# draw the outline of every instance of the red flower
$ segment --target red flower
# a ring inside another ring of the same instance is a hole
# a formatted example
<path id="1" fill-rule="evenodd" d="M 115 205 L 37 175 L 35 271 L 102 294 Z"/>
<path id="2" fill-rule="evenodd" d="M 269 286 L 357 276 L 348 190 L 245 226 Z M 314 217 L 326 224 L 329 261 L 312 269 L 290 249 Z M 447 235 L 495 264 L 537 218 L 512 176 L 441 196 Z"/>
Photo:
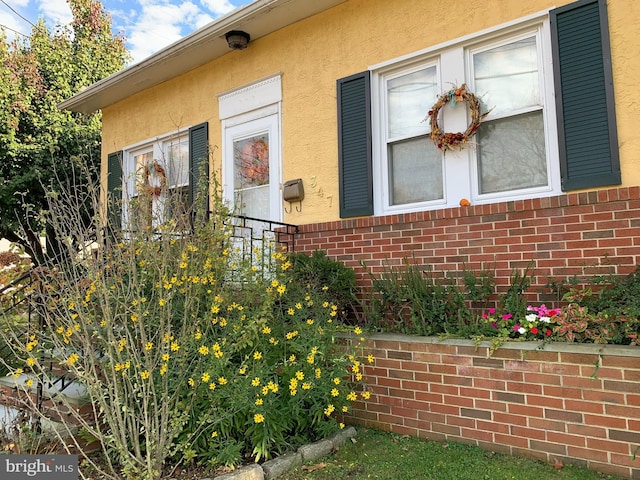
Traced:
<path id="1" fill-rule="evenodd" d="M 547 329 L 545 333 L 547 335 L 545 336 L 550 336 L 552 335 L 552 331 L 549 329 Z"/>
<path id="2" fill-rule="evenodd" d="M 539 331 L 538 330 L 536 327 L 532 327 L 530 330 L 530 332 L 534 335 L 538 334 Z"/>

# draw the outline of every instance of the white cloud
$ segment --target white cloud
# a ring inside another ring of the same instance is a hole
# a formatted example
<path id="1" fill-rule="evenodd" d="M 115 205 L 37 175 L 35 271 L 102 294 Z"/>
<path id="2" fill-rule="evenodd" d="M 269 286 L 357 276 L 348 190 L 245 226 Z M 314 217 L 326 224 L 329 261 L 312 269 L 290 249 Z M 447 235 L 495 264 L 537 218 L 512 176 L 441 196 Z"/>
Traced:
<path id="1" fill-rule="evenodd" d="M 73 18 L 71 11 L 68 4 L 67 0 L 40 0 L 38 10 L 39 14 L 47 19 L 49 24 L 53 23 L 55 25 L 65 25 L 71 22 Z"/>
<path id="2" fill-rule="evenodd" d="M 138 62 L 164 47 L 178 40 L 195 29 L 200 11 L 196 5 L 189 1 L 176 5 L 156 0 L 142 0 L 141 5 L 141 10 L 135 21 L 128 26 L 128 42 L 134 62 Z"/>
<path id="3" fill-rule="evenodd" d="M 232 3 L 227 0 L 201 0 L 201 4 L 208 10 L 217 17 L 225 14 L 236 8 Z"/>

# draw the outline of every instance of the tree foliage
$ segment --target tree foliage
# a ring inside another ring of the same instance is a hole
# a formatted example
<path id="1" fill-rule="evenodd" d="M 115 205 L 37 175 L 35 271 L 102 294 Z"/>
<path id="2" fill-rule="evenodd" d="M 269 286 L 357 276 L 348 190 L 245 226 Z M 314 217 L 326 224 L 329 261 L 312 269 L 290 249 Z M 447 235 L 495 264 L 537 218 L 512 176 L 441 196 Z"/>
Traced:
<path id="1" fill-rule="evenodd" d="M 92 183 L 80 173 L 79 162 L 86 164 L 94 175 L 99 174 L 101 113 L 86 115 L 59 109 L 58 104 L 88 86 L 123 68 L 129 57 L 122 35 L 112 33 L 111 18 L 98 0 L 68 0 L 74 19 L 69 25 L 57 26 L 52 33 L 41 19 L 36 23 L 29 37 L 8 42 L 4 31 L 0 31 L 0 139 L 0 236 L 22 245 L 34 259 L 43 258 L 43 252 L 39 241 L 44 229 L 43 215 L 47 206 L 46 191 L 56 191 L 61 183 L 71 184 L 80 192 Z M 56 245 L 55 237 L 49 236 L 49 245 Z"/>

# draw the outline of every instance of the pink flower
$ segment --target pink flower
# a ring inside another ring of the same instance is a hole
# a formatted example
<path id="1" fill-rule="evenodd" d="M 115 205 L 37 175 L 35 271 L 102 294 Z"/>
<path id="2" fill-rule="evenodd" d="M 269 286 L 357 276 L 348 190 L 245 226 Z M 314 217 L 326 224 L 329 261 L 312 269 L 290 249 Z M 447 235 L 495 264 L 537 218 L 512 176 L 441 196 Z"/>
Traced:
<path id="1" fill-rule="evenodd" d="M 494 314 L 496 311 L 496 309 L 494 308 L 489 308 L 488 311 L 489 314 Z"/>
<path id="2" fill-rule="evenodd" d="M 502 320 L 508 320 L 512 318 L 513 316 L 512 314 L 508 313 L 503 315 L 502 316 Z"/>
<path id="3" fill-rule="evenodd" d="M 520 324 L 518 324 L 520 323 L 516 324 L 513 326 L 513 330 L 516 331 L 518 331 L 520 328 Z"/>

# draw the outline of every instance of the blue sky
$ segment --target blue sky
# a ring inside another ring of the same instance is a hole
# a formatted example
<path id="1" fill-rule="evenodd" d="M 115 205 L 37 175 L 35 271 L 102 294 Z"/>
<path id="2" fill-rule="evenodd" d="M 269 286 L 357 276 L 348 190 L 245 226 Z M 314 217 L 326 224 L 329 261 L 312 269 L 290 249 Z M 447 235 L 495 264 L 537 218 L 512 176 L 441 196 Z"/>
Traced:
<path id="1" fill-rule="evenodd" d="M 139 62 L 150 55 L 219 17 L 228 13 L 239 6 L 251 3 L 251 0 L 101 0 L 105 10 L 110 13 L 114 32 L 122 32 L 127 40 L 127 46 L 133 58 L 133 63 Z M 58 24 L 65 24 L 70 21 L 71 15 L 67 0 L 0 0 L 0 25 L 5 26 L 9 40 L 18 32 L 29 36 L 32 24 L 39 18 L 44 18 L 50 28 Z"/>

